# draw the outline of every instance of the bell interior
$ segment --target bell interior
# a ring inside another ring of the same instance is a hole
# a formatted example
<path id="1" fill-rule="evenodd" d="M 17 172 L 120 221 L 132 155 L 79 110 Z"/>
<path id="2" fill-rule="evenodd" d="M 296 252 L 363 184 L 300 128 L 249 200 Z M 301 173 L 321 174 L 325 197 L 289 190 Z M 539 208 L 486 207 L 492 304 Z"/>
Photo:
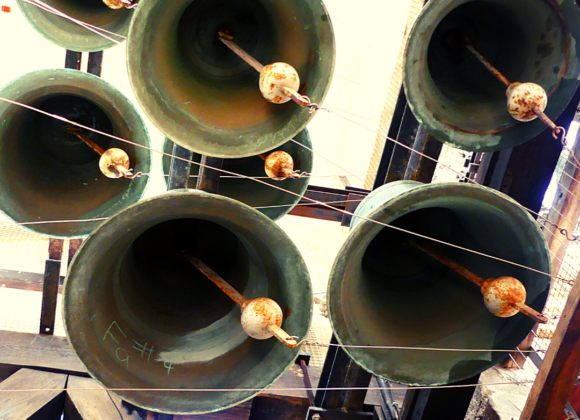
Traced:
<path id="1" fill-rule="evenodd" d="M 118 306 L 123 307 L 127 306 L 128 311 L 149 329 L 177 336 L 205 328 L 224 317 L 236 307 L 235 302 L 231 299 L 186 259 L 184 255 L 194 255 L 198 257 L 240 292 L 246 290 L 249 278 L 248 256 L 244 247 L 234 234 L 216 223 L 195 219 L 181 219 L 161 223 L 143 232 L 132 244 L 121 260 L 117 296 L 123 302 Z"/>
<path id="2" fill-rule="evenodd" d="M 467 2 L 458 6 L 445 15 L 438 24 L 429 42 L 426 62 L 428 71 L 424 81 L 417 81 L 429 87 L 425 92 L 427 107 L 431 109 L 437 119 L 462 132 L 488 134 L 505 130 L 517 123 L 508 113 L 506 107 L 506 86 L 492 75 L 464 46 L 465 38 L 511 82 L 531 82 L 539 84 L 550 94 L 556 89 L 569 60 L 566 43 L 569 37 L 549 2 L 535 1 L 531 6 L 528 1 L 514 0 L 508 1 L 486 0 Z"/>
<path id="3" fill-rule="evenodd" d="M 361 239 L 350 246 L 363 251 L 349 253 L 351 260 L 345 263 L 342 283 L 332 281 L 329 296 L 335 329 L 343 344 L 387 346 L 487 349 L 512 349 L 521 343 L 535 323 L 522 314 L 509 318 L 497 318 L 486 310 L 479 287 L 409 243 L 422 239 L 392 228 L 376 226 L 371 233 L 359 234 Z M 373 213 L 369 217 L 415 233 L 548 272 L 549 261 L 540 248 L 541 234 L 534 237 L 528 220 L 519 220 L 496 199 L 486 205 L 468 193 L 462 197 L 452 193 L 448 195 L 432 190 L 433 197 L 418 204 L 419 198 L 392 206 L 397 208 L 387 217 Z M 373 372 L 396 382 L 411 384 L 437 384 L 453 382 L 470 377 L 499 361 L 506 353 L 482 353 L 363 349 L 348 349 L 354 359 Z M 543 275 L 506 263 L 431 241 L 425 241 L 428 245 L 484 279 L 505 276 L 518 278 L 527 289 L 527 304 L 541 311 L 547 297 L 549 281 Z"/>
<path id="4" fill-rule="evenodd" d="M 302 110 L 293 103 L 278 105 L 266 101 L 261 95 L 258 84 L 260 74 L 240 58 L 219 40 L 218 32 L 223 31 L 233 36 L 235 43 L 264 65 L 285 61 L 297 70 L 301 81 L 300 92 L 310 95 L 313 100 L 322 98 L 327 88 L 333 61 L 332 31 L 324 7 L 313 1 L 283 2 L 272 0 L 197 0 L 168 4 L 160 1 L 143 4 L 147 8 L 139 10 L 131 30 L 128 55 L 131 81 L 139 99 L 154 122 L 174 141 L 200 153 L 221 157 L 245 157 L 274 148 L 304 128 L 307 119 L 302 118 Z"/>
<path id="5" fill-rule="evenodd" d="M 8 123 L 0 135 L 0 183 L 11 193 L 0 196 L 0 206 L 6 214 L 18 222 L 31 222 L 47 220 L 66 220 L 91 217 L 113 206 L 112 202 L 128 190 L 131 181 L 127 179 L 109 179 L 99 171 L 99 155 L 75 135 L 68 132 L 67 127 L 71 125 L 48 116 L 13 105 L 3 116 Z M 40 93 L 32 91 L 21 97 L 18 101 L 100 131 L 130 139 L 131 132 L 122 116 L 78 93 L 64 92 Z M 106 136 L 83 129 L 84 134 L 105 150 L 111 147 L 121 148 L 128 153 L 133 166 L 136 162 L 136 152 L 134 146 L 114 140 Z M 63 224 L 35 225 L 36 231 L 54 236 L 73 236 L 85 228 Z"/>

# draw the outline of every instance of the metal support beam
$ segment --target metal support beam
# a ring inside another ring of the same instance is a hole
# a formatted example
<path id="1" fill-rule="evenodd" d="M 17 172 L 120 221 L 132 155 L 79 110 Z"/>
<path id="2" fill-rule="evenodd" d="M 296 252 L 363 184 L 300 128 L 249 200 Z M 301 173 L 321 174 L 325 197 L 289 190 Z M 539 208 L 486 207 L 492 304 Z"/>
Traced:
<path id="1" fill-rule="evenodd" d="M 407 390 L 407 394 L 404 401 L 401 416 L 401 420 L 464 420 L 470 403 L 476 388 L 480 374 L 473 377 L 456 383 L 453 385 L 475 385 L 466 387 L 456 388 L 414 389 L 411 387 Z"/>
<path id="2" fill-rule="evenodd" d="M 219 188 L 219 185 L 221 172 L 218 170 L 211 169 L 205 166 L 206 165 L 212 168 L 222 169 L 224 159 L 207 156 L 202 156 L 200 169 L 198 178 L 196 188 L 203 191 L 216 194 Z"/>
<path id="3" fill-rule="evenodd" d="M 100 77 L 101 75 L 103 59 L 103 51 L 96 52 L 89 52 L 88 63 L 87 72 L 96 76 Z"/>
<path id="4" fill-rule="evenodd" d="M 426 183 L 430 183 L 433 177 L 442 148 L 443 143 L 437 140 L 432 136 L 428 134 L 427 130 L 423 126 L 419 126 L 413 145 L 413 150 L 420 153 L 411 152 L 404 176 L 404 180 L 412 180 Z"/>
<path id="5" fill-rule="evenodd" d="M 386 138 L 385 144 L 377 170 L 377 172 L 373 186 L 373 190 L 385 184 L 391 158 L 396 144 Z M 389 138 L 396 139 L 398 134 L 405 109 L 407 106 L 407 101 L 403 87 L 401 86 L 393 114 L 387 136 Z"/>
<path id="6" fill-rule="evenodd" d="M 49 241 L 49 259 L 46 261 L 43 288 L 41 313 L 39 333 L 45 335 L 53 335 L 55 322 L 57 298 L 58 294 L 59 279 L 64 241 L 60 239 L 51 239 Z"/>
<path id="7" fill-rule="evenodd" d="M 333 334 L 331 341 L 331 345 L 328 350 L 318 387 L 325 388 L 367 388 L 370 384 L 372 375 L 355 363 L 341 347 L 335 345 L 339 343 Z M 315 397 L 315 406 L 331 410 L 354 411 L 363 411 L 367 389 L 361 390 L 342 390 L 338 391 L 322 390 L 317 391 Z"/>
<path id="8" fill-rule="evenodd" d="M 187 189 L 188 185 L 191 163 L 193 152 L 178 145 L 177 143 L 173 145 L 172 155 L 169 172 L 168 190 L 181 189 Z"/>
<path id="9" fill-rule="evenodd" d="M 80 70 L 81 66 L 81 57 L 82 53 L 68 50 L 66 50 L 65 63 L 65 68 L 69 69 Z"/>

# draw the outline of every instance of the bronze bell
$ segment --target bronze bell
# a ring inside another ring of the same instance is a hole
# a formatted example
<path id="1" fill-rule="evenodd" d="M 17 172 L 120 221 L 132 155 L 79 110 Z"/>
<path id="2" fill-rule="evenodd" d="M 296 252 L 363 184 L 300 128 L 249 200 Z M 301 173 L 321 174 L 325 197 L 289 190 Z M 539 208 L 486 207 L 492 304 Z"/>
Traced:
<path id="1" fill-rule="evenodd" d="M 409 104 L 418 121 L 437 139 L 458 148 L 478 152 L 499 150 L 519 145 L 534 137 L 547 127 L 539 119 L 529 122 L 518 122 L 508 113 L 506 105 L 506 86 L 496 79 L 465 46 L 469 43 L 511 82 L 536 83 L 546 91 L 549 97 L 545 114 L 552 120 L 556 119 L 571 100 L 580 82 L 578 77 L 580 52 L 580 11 L 574 0 L 551 1 L 533 0 L 523 2 L 515 0 L 440 0 L 427 3 L 411 31 L 406 49 L 404 85 Z"/>
<path id="2" fill-rule="evenodd" d="M 66 18 L 61 17 L 37 6 L 23 1 L 17 1 L 18 5 L 25 17 L 36 30 L 47 39 L 55 44 L 72 51 L 85 52 L 101 51 L 118 44 Z M 122 41 L 127 35 L 134 11 L 126 9 L 113 10 L 105 5 L 102 0 L 85 1 L 79 0 L 42 0 L 46 5 L 66 14 L 73 18 L 121 36 L 121 38 L 104 31 L 104 35 L 115 40 Z"/>
<path id="3" fill-rule="evenodd" d="M 267 297 L 279 303 L 284 318 L 282 326 L 289 334 L 304 338 L 308 331 L 312 313 L 312 291 L 308 272 L 299 251 L 285 233 L 267 217 L 244 204 L 229 198 L 194 190 L 174 192 L 139 202 L 110 218 L 91 234 L 77 253 L 66 278 L 63 297 L 64 319 L 67 336 L 76 353 L 93 377 L 121 398 L 145 409 L 174 414 L 198 414 L 222 410 L 252 398 L 261 391 L 195 392 L 184 389 L 265 389 L 277 380 L 293 363 L 301 348 L 287 348 L 274 338 L 259 340 L 249 337 L 242 328 L 239 307 L 221 290 L 196 269 L 183 254 L 192 255 L 200 259 L 247 299 Z M 115 388 L 139 388 L 141 391 L 115 391 Z"/>
<path id="4" fill-rule="evenodd" d="M 110 216 L 141 199 L 148 181 L 148 176 L 132 179 L 108 179 L 99 168 L 99 155 L 74 134 L 70 132 L 71 125 L 57 119 L 17 105 L 0 101 L 0 189 L 6 193 L 0 196 L 0 210 L 17 223 L 101 218 Z M 94 129 L 126 139 L 146 147 L 150 146 L 148 133 L 143 121 L 134 107 L 125 96 L 99 77 L 75 70 L 56 69 L 38 71 L 22 76 L 0 89 L 0 97 L 28 105 Z M 118 148 L 126 152 L 135 172 L 150 173 L 150 151 L 91 131 L 86 131 L 85 136 L 102 149 Z M 101 221 L 78 222 L 24 225 L 37 233 L 58 238 L 70 238 L 88 235 Z"/>
<path id="5" fill-rule="evenodd" d="M 289 63 L 298 71 L 301 83 L 299 93 L 310 97 L 313 102 L 322 102 L 329 87 L 334 65 L 335 50 L 333 31 L 328 13 L 322 2 L 313 0 L 290 1 L 254 0 L 189 0 L 182 2 L 169 2 L 161 0 L 143 0 L 139 5 L 129 32 L 128 45 L 128 60 L 129 78 L 138 101 L 153 123 L 170 139 L 180 145 L 199 154 L 224 158 L 237 158 L 253 156 L 276 148 L 303 130 L 313 116 L 308 110 L 293 103 L 273 104 L 264 99 L 260 91 L 257 72 L 220 42 L 218 32 L 225 31 L 233 37 L 236 43 L 264 65 L 279 62 Z"/>
<path id="6" fill-rule="evenodd" d="M 268 185 L 248 179 L 237 177 L 227 173 L 222 173 L 220 178 L 219 187 L 217 193 L 234 199 L 253 207 L 273 220 L 278 220 L 292 210 L 308 187 L 313 161 L 312 144 L 306 128 L 294 138 L 300 145 L 291 140 L 276 149 L 289 153 L 294 162 L 294 168 L 301 173 L 307 173 L 298 179 L 288 179 L 281 181 L 265 178 L 264 160 L 259 156 L 224 160 L 223 169 L 250 177 L 261 177 L 260 181 L 266 182 Z M 190 181 L 190 185 L 194 184 L 200 169 L 200 165 L 192 164 L 190 173 L 193 177 Z M 164 174 L 168 174 L 171 160 L 170 156 L 163 155 L 163 168 Z M 164 153 L 172 154 L 173 142 L 166 138 L 164 145 Z M 192 160 L 199 163 L 201 159 L 201 155 L 194 153 Z M 270 185 L 288 190 L 296 194 L 291 194 L 272 187 Z M 165 177 L 166 183 L 169 177 Z"/>
<path id="7" fill-rule="evenodd" d="M 486 308 L 481 291 L 467 279 L 410 244 L 422 238 L 353 216 L 350 234 L 336 258 L 331 274 L 328 292 L 328 304 L 331 325 L 340 344 L 358 346 L 394 346 L 444 348 L 452 351 L 357 348 L 345 347 L 345 351 L 364 369 L 392 381 L 412 385 L 436 385 L 452 383 L 469 378 L 496 364 L 507 356 L 507 352 L 491 352 L 490 349 L 511 350 L 520 344 L 535 325 L 535 321 L 520 313 L 504 319 L 494 315 Z M 535 220 L 513 200 L 501 193 L 468 184 L 423 184 L 413 181 L 396 181 L 388 184 L 372 192 L 357 208 L 356 215 L 529 267 L 550 274 L 550 258 L 546 241 Z M 426 241 L 431 247 L 484 279 L 510 276 L 520 280 L 527 292 L 525 303 L 537 311 L 543 310 L 550 287 L 550 276 L 435 242 Z M 462 352 L 455 349 L 481 349 L 481 352 Z"/>

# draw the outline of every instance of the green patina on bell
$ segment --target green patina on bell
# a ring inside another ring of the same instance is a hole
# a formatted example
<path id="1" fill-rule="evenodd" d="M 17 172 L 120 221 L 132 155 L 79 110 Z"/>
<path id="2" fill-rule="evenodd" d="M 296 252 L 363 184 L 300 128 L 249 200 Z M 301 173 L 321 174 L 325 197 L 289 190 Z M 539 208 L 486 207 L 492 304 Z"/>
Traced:
<path id="1" fill-rule="evenodd" d="M 489 349 L 512 350 L 519 345 L 536 323 L 521 313 L 505 319 L 496 317 L 487 310 L 478 287 L 409 243 L 409 238 L 421 238 L 353 216 L 350 234 L 339 253 L 332 269 L 328 292 L 328 304 L 331 323 L 338 340 L 342 345 L 425 347 L 455 349 L 483 349 L 479 352 L 345 348 L 351 357 L 366 370 L 392 381 L 412 385 L 435 385 L 453 383 L 473 376 L 494 365 L 507 356 L 506 352 L 490 352 Z M 549 273 L 550 269 L 549 251 L 543 235 L 534 219 L 514 201 L 503 194 L 468 184 L 423 184 L 412 181 L 397 181 L 379 188 L 362 201 L 356 211 L 357 215 Z M 430 246 L 484 279 L 509 276 L 519 279 L 527 290 L 526 304 L 540 312 L 544 307 L 550 287 L 549 276 L 428 240 Z"/>
<path id="2" fill-rule="evenodd" d="M 98 34 L 66 18 L 61 17 L 32 4 L 21 1 L 17 1 L 18 5 L 26 18 L 35 29 L 44 37 L 55 44 L 72 51 L 89 52 L 100 51 L 117 45 L 117 43 Z M 102 0 L 44 0 L 43 3 L 73 18 L 85 23 L 121 36 L 119 37 L 103 31 L 104 35 L 114 40 L 121 41 L 127 36 L 130 22 L 134 11 L 126 9 L 112 9 L 106 6 Z"/>
<path id="3" fill-rule="evenodd" d="M 198 257 L 247 299 L 266 296 L 280 304 L 284 317 L 282 329 L 303 339 L 308 332 L 312 311 L 312 290 L 306 266 L 296 246 L 275 223 L 259 212 L 240 202 L 213 194 L 192 190 L 175 192 L 139 202 L 109 219 L 89 236 L 74 258 L 65 283 L 63 301 L 65 328 L 72 347 L 91 375 L 121 398 L 143 408 L 166 413 L 197 414 L 219 411 L 252 398 L 262 391 L 194 392 L 183 389 L 264 389 L 273 384 L 293 363 L 301 348 L 290 349 L 274 338 L 258 340 L 249 337 L 241 327 L 239 306 L 191 264 L 184 254 Z M 119 388 L 140 388 L 140 391 L 114 391 Z M 157 391 L 157 389 L 175 389 L 179 391 Z"/>
<path id="4" fill-rule="evenodd" d="M 553 120 L 560 115 L 572 98 L 580 82 L 578 78 L 580 51 L 580 11 L 574 0 L 551 1 L 539 0 L 443 0 L 427 2 L 411 31 L 406 49 L 404 84 L 408 102 L 416 118 L 436 139 L 462 149 L 479 152 L 500 150 L 516 146 L 529 140 L 547 128 L 539 119 L 529 122 L 517 122 L 507 111 L 506 86 L 496 79 L 463 45 L 466 39 L 511 82 L 532 82 L 540 85 L 549 95 L 546 115 Z"/>
<path id="5" fill-rule="evenodd" d="M 293 138 L 302 145 L 289 141 L 274 150 L 287 152 L 294 160 L 294 169 L 309 174 L 297 179 L 288 179 L 281 181 L 265 178 L 264 161 L 260 156 L 224 160 L 223 169 L 250 177 L 260 177 L 260 181 L 266 182 L 268 186 L 250 179 L 232 177 L 232 174 L 222 173 L 217 194 L 240 201 L 258 210 L 273 220 L 278 220 L 292 210 L 306 190 L 310 179 L 309 175 L 312 171 L 313 157 L 311 141 L 306 129 Z M 190 186 L 194 187 L 201 167 L 193 163 L 191 167 L 190 175 L 195 176 L 190 181 Z M 169 174 L 169 170 L 171 158 L 164 154 L 163 161 L 163 168 L 164 174 Z M 164 144 L 164 153 L 172 154 L 173 143 L 167 138 Z M 202 155 L 194 154 L 192 160 L 199 163 Z M 270 185 L 288 190 L 298 195 L 291 194 L 272 187 Z M 280 207 L 262 208 L 269 206 L 278 206 Z M 167 184 L 169 178 L 166 175 L 165 179 Z"/>
<path id="6" fill-rule="evenodd" d="M 87 219 L 108 217 L 141 199 L 148 181 L 148 176 L 132 179 L 109 179 L 99 169 L 99 155 L 74 134 L 66 130 L 72 125 L 23 107 L 1 101 L 0 106 L 0 189 L 7 193 L 0 195 L 0 210 L 17 223 Z M 33 72 L 14 80 L 0 90 L 0 97 L 28 105 L 83 125 L 136 143 L 145 147 L 150 147 L 149 137 L 143 121 L 137 111 L 127 98 L 101 78 L 75 70 L 56 69 Z M 86 136 L 103 149 L 118 148 L 127 152 L 133 172 L 150 173 L 150 152 L 146 149 L 86 130 Z M 101 221 L 24 225 L 32 231 L 55 238 L 72 238 L 89 234 Z"/>
<path id="7" fill-rule="evenodd" d="M 155 125 L 171 140 L 188 149 L 203 155 L 224 158 L 234 158 L 254 156 L 280 146 L 303 130 L 314 114 L 292 102 L 279 105 L 268 102 L 260 93 L 258 72 L 219 41 L 218 31 L 228 32 L 239 46 L 264 65 L 280 62 L 288 63 L 297 70 L 300 78 L 299 94 L 308 95 L 314 103 L 322 103 L 330 84 L 334 66 L 335 50 L 333 30 L 328 13 L 322 2 L 315 0 L 288 1 L 262 0 L 190 0 L 178 2 L 169 2 L 161 0 L 141 0 L 129 31 L 127 54 L 129 77 L 135 94 L 144 111 Z"/>

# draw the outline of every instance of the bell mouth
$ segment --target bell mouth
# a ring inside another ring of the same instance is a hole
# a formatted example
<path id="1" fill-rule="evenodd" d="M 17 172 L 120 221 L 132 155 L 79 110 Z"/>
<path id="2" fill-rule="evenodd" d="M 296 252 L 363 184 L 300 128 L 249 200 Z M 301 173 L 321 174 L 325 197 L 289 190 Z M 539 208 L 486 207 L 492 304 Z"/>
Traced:
<path id="1" fill-rule="evenodd" d="M 487 311 L 479 287 L 411 245 L 410 241 L 421 241 L 420 237 L 362 220 L 353 230 L 339 254 L 332 272 L 328 299 L 332 325 L 340 343 L 347 345 L 488 349 L 513 349 L 523 340 L 533 326 L 533 321 L 523 315 L 510 318 L 497 318 Z M 407 187 L 394 193 L 396 185 L 377 191 L 376 195 L 367 197 L 367 204 L 375 200 L 373 211 L 362 202 L 360 215 L 425 236 L 531 267 L 544 272 L 551 272 L 546 243 L 534 220 L 513 201 L 502 195 L 475 187 L 452 184 L 423 185 L 410 182 Z M 505 354 L 482 351 L 478 353 L 407 350 L 347 349 L 352 358 L 367 370 L 396 382 L 429 385 L 451 383 L 470 377 L 498 362 Z M 547 298 L 549 279 L 544 275 L 433 241 L 427 241 L 430 246 L 484 279 L 505 275 L 517 278 L 526 286 L 530 303 L 540 311 Z"/>
<path id="2" fill-rule="evenodd" d="M 99 155 L 75 135 L 66 130 L 73 125 L 17 105 L 2 103 L 0 107 L 0 118 L 5 121 L 0 137 L 0 184 L 3 190 L 11 192 L 0 197 L 0 210 L 16 222 L 63 221 L 107 217 L 140 199 L 149 177 L 134 179 L 108 179 L 99 169 Z M 45 70 L 24 75 L 0 89 L 0 96 L 68 119 L 91 128 L 149 147 L 148 135 L 143 123 L 133 107 L 123 95 L 101 79 L 91 75 L 72 70 Z M 138 171 L 149 172 L 150 156 L 148 150 L 84 129 L 84 134 L 104 149 L 115 147 L 122 149 L 129 155 L 132 167 Z M 97 224 L 93 222 L 60 223 L 24 225 L 35 232 L 53 237 L 68 238 L 88 235 Z"/>
<path id="3" fill-rule="evenodd" d="M 580 31 L 576 28 L 580 22 L 580 14 L 577 9 L 565 15 L 560 6 L 541 0 L 535 0 L 525 7 L 518 1 L 483 0 L 477 1 L 456 0 L 456 1 L 426 5 L 411 33 L 407 44 L 404 82 L 407 96 L 417 118 L 437 139 L 466 150 L 486 151 L 499 150 L 520 144 L 540 133 L 545 127 L 539 120 L 522 125 L 511 117 L 506 108 L 506 86 L 492 75 L 464 46 L 465 39 L 511 82 L 530 82 L 541 85 L 551 98 L 546 113 L 552 119 L 556 118 L 566 106 L 575 90 L 570 85 L 576 83 L 574 64 L 578 51 L 575 40 L 580 36 Z M 562 4 L 562 8 L 571 9 L 570 5 Z"/>
<path id="4" fill-rule="evenodd" d="M 143 390 L 116 392 L 121 398 L 146 409 L 175 414 L 200 414 L 222 410 L 251 398 L 261 391 L 196 392 L 185 389 L 263 389 L 271 385 L 293 362 L 300 349 L 288 349 L 276 340 L 253 340 L 242 330 L 238 306 L 183 256 L 184 251 L 198 257 L 247 298 L 268 297 L 276 301 L 285 313 L 284 328 L 301 337 L 307 334 L 311 316 L 311 287 L 303 260 L 291 241 L 274 223 L 258 212 L 236 201 L 211 194 L 182 191 L 142 201 L 122 211 L 108 220 L 87 239 L 77 254 L 67 276 L 63 298 L 65 328 L 73 348 L 92 376 L 108 388 L 139 388 Z"/>
<path id="5" fill-rule="evenodd" d="M 159 0 L 153 0 L 141 3 L 130 30 L 127 55 L 130 80 L 138 101 L 155 125 L 168 137 L 178 144 L 200 154 L 224 158 L 240 158 L 256 155 L 278 147 L 302 130 L 313 116 L 294 103 L 279 105 L 273 104 L 264 99 L 259 88 L 259 73 L 226 47 L 217 37 L 220 30 L 229 31 L 236 43 L 264 65 L 276 62 L 287 62 L 299 72 L 301 82 L 300 93 L 308 95 L 313 102 L 322 102 L 329 87 L 334 64 L 334 41 L 332 28 L 326 10 L 320 1 L 308 0 L 289 4 L 272 0 L 193 0 L 169 4 Z"/>

